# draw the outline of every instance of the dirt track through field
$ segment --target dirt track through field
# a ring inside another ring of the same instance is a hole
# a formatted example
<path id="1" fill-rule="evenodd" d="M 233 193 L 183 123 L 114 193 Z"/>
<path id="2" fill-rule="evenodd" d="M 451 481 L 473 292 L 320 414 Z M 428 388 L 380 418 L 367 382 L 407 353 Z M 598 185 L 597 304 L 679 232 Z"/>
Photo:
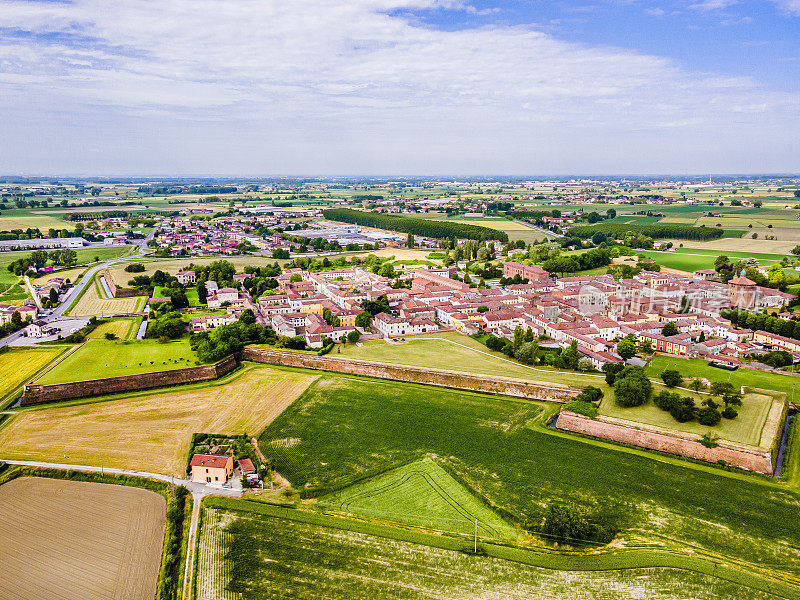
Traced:
<path id="1" fill-rule="evenodd" d="M 113 485 L 27 477 L 14 480 L 0 487 L 0 598 L 6 600 L 151 600 L 155 594 L 164 538 L 166 502 L 157 494 L 143 489 Z"/>
<path id="2" fill-rule="evenodd" d="M 257 367 L 246 370 L 229 382 L 189 389 L 162 390 L 151 394 L 69 407 L 49 407 L 41 410 L 25 411 L 12 419 L 0 432 L 0 445 L 7 459 L 39 460 L 91 465 L 98 465 L 102 456 L 105 466 L 135 469 L 157 473 L 182 475 L 191 435 L 196 432 L 259 434 L 320 375 L 289 372 L 275 369 Z"/>

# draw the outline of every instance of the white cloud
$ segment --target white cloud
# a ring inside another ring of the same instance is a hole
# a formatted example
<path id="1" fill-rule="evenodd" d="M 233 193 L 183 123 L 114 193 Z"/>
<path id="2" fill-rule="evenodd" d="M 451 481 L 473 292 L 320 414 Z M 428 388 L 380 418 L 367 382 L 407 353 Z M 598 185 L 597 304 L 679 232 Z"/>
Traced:
<path id="1" fill-rule="evenodd" d="M 788 132 L 798 121 L 800 99 L 769 90 L 748 79 L 688 73 L 670 60 L 619 49 L 567 43 L 525 26 L 495 26 L 444 32 L 391 15 L 396 10 L 450 8 L 469 11 L 468 3 L 431 0 L 355 0 L 339 3 L 322 0 L 171 0 L 112 3 L 102 0 L 39 3 L 0 0 L 4 26 L 31 33 L 0 44 L 0 111 L 9 116 L 0 123 L 0 136 L 12 141 L 0 147 L 0 161 L 7 169 L 257 173 L 294 172 L 497 172 L 636 171 L 706 170 L 736 158 L 728 170 L 742 170 L 761 145 L 783 161 L 796 160 L 785 146 L 798 138 Z M 106 148 L 102 157 L 85 158 L 81 149 Z"/>
<path id="2" fill-rule="evenodd" d="M 800 16 L 800 0 L 770 0 L 789 15 Z"/>
<path id="3" fill-rule="evenodd" d="M 705 11 L 722 10 L 737 3 L 737 0 L 703 0 L 703 1 L 690 5 L 690 8 Z"/>

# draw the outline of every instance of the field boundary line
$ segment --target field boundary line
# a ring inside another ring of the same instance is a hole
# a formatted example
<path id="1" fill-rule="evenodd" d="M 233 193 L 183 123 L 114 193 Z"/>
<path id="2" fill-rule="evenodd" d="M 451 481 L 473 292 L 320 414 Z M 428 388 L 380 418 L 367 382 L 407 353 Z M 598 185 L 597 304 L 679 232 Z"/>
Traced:
<path id="1" fill-rule="evenodd" d="M 700 573 L 783 598 L 792 599 L 800 597 L 800 589 L 785 583 L 768 579 L 758 574 L 734 568 L 709 559 L 687 556 L 675 552 L 659 550 L 611 550 L 601 554 L 567 553 L 556 550 L 549 552 L 492 543 L 483 541 L 483 546 L 489 556 L 518 563 L 554 570 L 579 571 L 610 571 L 640 568 L 672 568 Z M 455 551 L 462 551 L 472 537 L 453 535 L 445 536 L 365 522 L 355 519 L 311 512 L 247 500 L 210 496 L 203 499 L 204 509 L 218 508 L 236 512 L 252 513 L 325 527 Z"/>

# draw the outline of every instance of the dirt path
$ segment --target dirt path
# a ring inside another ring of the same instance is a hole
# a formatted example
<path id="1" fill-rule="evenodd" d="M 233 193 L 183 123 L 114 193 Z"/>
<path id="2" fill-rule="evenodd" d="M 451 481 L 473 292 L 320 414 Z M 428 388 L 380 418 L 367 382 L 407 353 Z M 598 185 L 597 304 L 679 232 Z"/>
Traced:
<path id="1" fill-rule="evenodd" d="M 184 578 L 182 598 L 186 600 L 191 599 L 191 585 L 194 563 L 195 550 L 196 545 L 195 540 L 197 533 L 198 524 L 202 498 L 202 494 L 193 494 L 193 505 L 187 550 Z"/>

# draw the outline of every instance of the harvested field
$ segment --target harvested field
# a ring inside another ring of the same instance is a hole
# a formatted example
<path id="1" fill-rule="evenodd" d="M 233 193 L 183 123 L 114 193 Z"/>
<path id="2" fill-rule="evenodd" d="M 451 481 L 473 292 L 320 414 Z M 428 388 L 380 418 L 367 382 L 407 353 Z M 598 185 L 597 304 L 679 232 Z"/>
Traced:
<path id="1" fill-rule="evenodd" d="M 123 340 L 135 338 L 138 326 L 136 317 L 126 319 L 116 319 L 100 325 L 92 332 L 87 337 L 87 339 L 104 338 L 107 333 L 112 333 L 118 338 Z M 142 319 L 138 318 L 139 322 Z"/>
<path id="2" fill-rule="evenodd" d="M 297 373 L 270 368 L 251 366 L 217 382 L 179 388 L 169 391 L 148 392 L 113 400 L 81 405 L 45 407 L 21 410 L 0 431 L 0 447 L 5 458 L 54 461 L 99 466 L 101 457 L 105 466 L 136 469 L 166 474 L 182 474 L 185 467 L 186 455 L 192 433 L 204 431 L 225 434 L 256 434 L 270 423 L 317 378 L 316 374 Z"/>
<path id="3" fill-rule="evenodd" d="M 80 299 L 70 312 L 70 316 L 96 316 L 135 313 L 143 311 L 146 305 L 147 297 L 141 297 L 121 298 L 117 299 L 111 298 L 106 298 L 100 287 L 100 283 L 95 279 L 88 287 Z"/>
<path id="4" fill-rule="evenodd" d="M 39 371 L 52 361 L 64 351 L 63 347 L 51 347 L 47 348 L 38 348 L 10 349 L 0 356 L 0 400 L 25 383 Z"/>
<path id="5" fill-rule="evenodd" d="M 5 600 L 37 600 L 45 598 L 64 600 L 152 600 L 155 594 L 164 538 L 166 503 L 160 495 L 143 489 L 104 484 L 24 477 L 0 486 L 0 554 L 0 596 Z"/>
<path id="6" fill-rule="evenodd" d="M 357 598 L 418 600 L 434 598 L 441 600 L 473 598 L 520 600 L 544 600 L 560 598 L 579 600 L 628 600 L 632 598 L 654 600 L 720 600 L 730 598 L 742 600 L 765 600 L 773 596 L 690 571 L 660 568 L 580 572 L 546 569 L 490 557 L 476 557 L 460 552 L 249 513 L 219 509 L 205 509 L 198 545 L 197 597 L 206 600 L 252 600 L 266 598 L 313 598 L 323 600 L 349 600 Z"/>
<path id="7" fill-rule="evenodd" d="M 30 281 L 35 285 L 44 285 L 51 279 L 55 278 L 68 279 L 72 282 L 76 281 L 81 274 L 88 269 L 85 267 L 78 267 L 51 273 L 46 273 Z"/>

